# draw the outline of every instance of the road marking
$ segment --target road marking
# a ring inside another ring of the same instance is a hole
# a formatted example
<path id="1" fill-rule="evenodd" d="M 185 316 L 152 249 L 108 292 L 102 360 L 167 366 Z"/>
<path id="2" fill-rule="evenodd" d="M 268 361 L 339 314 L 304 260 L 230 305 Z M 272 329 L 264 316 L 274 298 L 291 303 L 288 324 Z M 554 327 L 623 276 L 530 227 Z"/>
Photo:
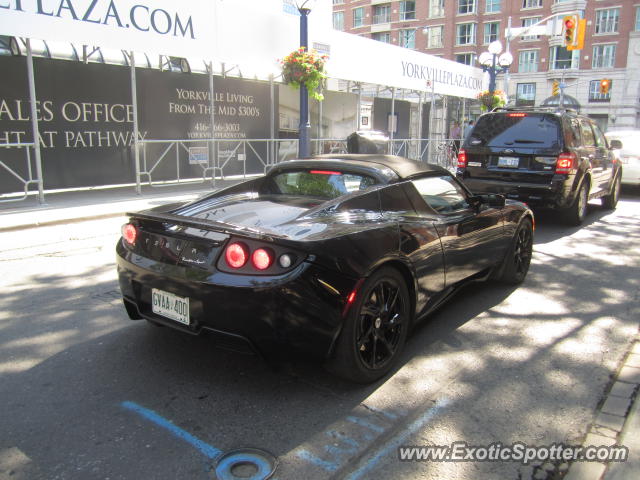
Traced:
<path id="1" fill-rule="evenodd" d="M 399 434 L 393 437 L 374 453 L 367 462 L 344 478 L 348 480 L 356 480 L 362 478 L 377 466 L 384 457 L 406 442 L 407 438 L 415 433 L 441 412 L 450 403 L 446 398 L 435 402 L 434 406 L 425 412 L 405 429 Z"/>
<path id="2" fill-rule="evenodd" d="M 144 418 L 167 430 L 175 436 L 188 443 L 194 447 L 207 457 L 213 459 L 221 455 L 222 451 L 206 443 L 189 433 L 175 425 L 155 412 L 145 408 L 133 402 L 127 401 L 121 403 L 122 407 L 138 414 Z"/>

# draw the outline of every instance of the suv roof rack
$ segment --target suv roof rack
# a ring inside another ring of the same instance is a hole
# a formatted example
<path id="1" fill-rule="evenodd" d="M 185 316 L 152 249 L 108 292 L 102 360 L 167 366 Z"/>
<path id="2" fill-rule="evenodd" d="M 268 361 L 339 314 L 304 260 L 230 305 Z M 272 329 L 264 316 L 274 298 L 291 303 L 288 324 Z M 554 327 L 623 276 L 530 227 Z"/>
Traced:
<path id="1" fill-rule="evenodd" d="M 496 107 L 491 110 L 491 112 L 508 111 L 541 111 L 557 113 L 565 112 L 578 114 L 579 112 L 574 109 L 565 107 L 561 108 L 556 106 L 524 106 L 520 107 L 510 106 L 505 106 L 503 107 Z"/>

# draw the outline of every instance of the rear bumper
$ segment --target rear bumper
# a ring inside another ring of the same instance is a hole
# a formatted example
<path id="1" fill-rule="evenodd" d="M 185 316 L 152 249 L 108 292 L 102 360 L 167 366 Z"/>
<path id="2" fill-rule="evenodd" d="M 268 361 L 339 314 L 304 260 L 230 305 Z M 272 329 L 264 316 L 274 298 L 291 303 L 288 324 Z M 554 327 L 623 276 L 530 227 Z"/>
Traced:
<path id="1" fill-rule="evenodd" d="M 216 272 L 205 281 L 192 279 L 189 268 L 161 263 L 146 259 L 119 248 L 117 258 L 117 266 L 120 288 L 130 318 L 143 318 L 194 335 L 208 332 L 220 346 L 244 352 L 255 352 L 266 358 L 286 356 L 297 353 L 316 358 L 326 358 L 341 328 L 344 300 L 355 283 L 310 263 L 303 263 L 288 274 L 275 277 L 251 277 Z M 190 325 L 184 325 L 151 312 L 151 288 L 157 288 L 189 299 Z M 339 294 L 324 287 L 319 280 L 335 287 Z"/>
<path id="2" fill-rule="evenodd" d="M 552 181 L 550 184 L 541 184 L 517 182 L 509 182 L 492 179 L 488 180 L 467 177 L 463 175 L 458 175 L 458 177 L 473 193 L 490 193 L 503 194 L 507 198 L 517 200 L 525 203 L 531 206 L 546 208 L 565 208 L 571 205 L 572 199 L 571 190 L 565 187 L 565 180 Z"/>

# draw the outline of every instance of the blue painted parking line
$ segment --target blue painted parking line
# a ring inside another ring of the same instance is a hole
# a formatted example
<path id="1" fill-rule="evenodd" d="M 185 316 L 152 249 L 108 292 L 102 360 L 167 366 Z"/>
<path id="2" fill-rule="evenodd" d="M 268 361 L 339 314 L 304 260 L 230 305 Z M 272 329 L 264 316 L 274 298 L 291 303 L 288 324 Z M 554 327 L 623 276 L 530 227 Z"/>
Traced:
<path id="1" fill-rule="evenodd" d="M 357 480 L 363 478 L 370 478 L 368 474 L 378 466 L 381 460 L 402 445 L 408 438 L 426 425 L 430 421 L 438 415 L 450 403 L 446 398 L 436 402 L 434 406 L 425 412 L 399 434 L 393 437 L 374 453 L 368 461 L 345 477 L 348 480 Z"/>
<path id="2" fill-rule="evenodd" d="M 186 442 L 194 447 L 207 457 L 213 459 L 221 455 L 222 451 L 206 443 L 189 433 L 175 425 L 152 410 L 147 409 L 133 402 L 126 401 L 121 403 L 121 406 L 128 410 L 135 412 L 144 418 L 167 430 L 175 436 Z"/>

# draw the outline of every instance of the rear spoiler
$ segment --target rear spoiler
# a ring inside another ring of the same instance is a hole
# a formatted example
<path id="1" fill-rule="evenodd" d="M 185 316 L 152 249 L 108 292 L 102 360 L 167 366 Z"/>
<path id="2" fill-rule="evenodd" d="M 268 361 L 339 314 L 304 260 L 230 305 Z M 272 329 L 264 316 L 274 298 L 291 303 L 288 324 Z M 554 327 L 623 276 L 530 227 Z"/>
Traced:
<path id="1" fill-rule="evenodd" d="M 138 219 L 183 226 L 204 230 L 214 231 L 231 235 L 240 235 L 261 240 L 272 241 L 276 238 L 280 239 L 284 239 L 284 237 L 267 233 L 263 231 L 246 227 L 231 225 L 225 223 L 212 221 L 210 220 L 183 216 L 170 213 L 158 213 L 150 211 L 144 211 L 136 213 L 125 213 L 130 219 Z"/>

